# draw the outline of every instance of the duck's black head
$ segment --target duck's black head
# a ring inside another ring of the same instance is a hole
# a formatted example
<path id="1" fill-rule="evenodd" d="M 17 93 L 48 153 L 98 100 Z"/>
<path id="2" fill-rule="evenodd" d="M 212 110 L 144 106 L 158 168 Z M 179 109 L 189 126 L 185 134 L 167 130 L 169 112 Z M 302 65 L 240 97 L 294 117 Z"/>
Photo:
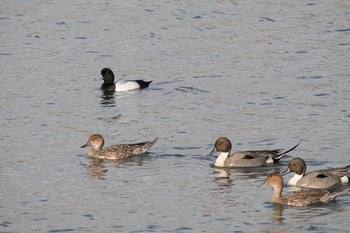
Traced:
<path id="1" fill-rule="evenodd" d="M 114 82 L 114 75 L 111 69 L 107 68 L 103 68 L 101 71 L 101 75 L 103 80 L 104 80 L 104 84 L 113 84 Z"/>

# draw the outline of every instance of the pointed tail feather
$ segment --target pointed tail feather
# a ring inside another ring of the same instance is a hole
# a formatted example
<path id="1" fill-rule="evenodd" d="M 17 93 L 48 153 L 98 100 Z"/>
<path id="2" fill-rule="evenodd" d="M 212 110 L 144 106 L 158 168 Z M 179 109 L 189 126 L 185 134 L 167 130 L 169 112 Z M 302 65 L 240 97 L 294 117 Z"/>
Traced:
<path id="1" fill-rule="evenodd" d="M 301 142 L 299 142 L 299 143 L 290 149 L 281 153 L 280 153 L 278 157 L 273 158 L 274 161 L 278 161 L 284 156 L 291 151 L 298 147 Z"/>
<path id="2" fill-rule="evenodd" d="M 152 146 L 157 142 L 158 138 L 154 138 L 156 139 L 145 144 L 142 148 L 142 153 L 146 153 L 150 148 Z"/>
<path id="3" fill-rule="evenodd" d="M 333 191 L 329 191 L 325 196 L 325 198 L 329 199 L 334 200 L 337 196 L 342 195 L 342 194 L 350 191 L 350 189 L 343 189 L 345 190 Z"/>
<path id="4" fill-rule="evenodd" d="M 156 138 L 148 144 L 150 148 L 152 146 L 157 142 L 158 138 Z"/>

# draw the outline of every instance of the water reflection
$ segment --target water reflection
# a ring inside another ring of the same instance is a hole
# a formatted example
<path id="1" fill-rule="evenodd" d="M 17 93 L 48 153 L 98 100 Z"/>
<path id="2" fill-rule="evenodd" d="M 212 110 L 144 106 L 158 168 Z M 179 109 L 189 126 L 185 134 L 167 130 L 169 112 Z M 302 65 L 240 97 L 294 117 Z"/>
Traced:
<path id="1" fill-rule="evenodd" d="M 280 204 L 274 204 L 274 206 L 273 211 L 271 215 L 271 219 L 273 223 L 282 223 L 284 219 L 283 216 L 283 214 L 284 206 Z"/>
<path id="2" fill-rule="evenodd" d="M 88 165 L 87 166 L 89 170 L 89 173 L 92 178 L 102 179 L 102 180 L 106 179 L 106 174 L 109 169 L 105 166 L 112 165 L 116 167 L 123 166 L 126 164 L 129 166 L 129 165 L 138 166 L 142 166 L 143 164 L 143 160 L 149 158 L 150 158 L 150 156 L 144 155 L 140 156 L 134 156 L 136 157 L 120 160 L 103 160 L 95 158 L 91 158 Z"/>
<path id="3" fill-rule="evenodd" d="M 105 175 L 108 170 L 104 164 L 103 165 L 103 160 L 95 158 L 94 158 L 89 161 L 88 169 L 89 168 L 90 175 L 92 178 L 105 179 Z"/>
<path id="4" fill-rule="evenodd" d="M 249 167 L 223 168 L 215 167 L 212 163 L 210 166 L 214 168 L 214 174 L 218 174 L 218 178 L 222 178 L 227 177 L 234 174 L 236 179 L 255 179 L 260 177 L 264 177 L 271 173 L 275 172 L 279 174 L 280 170 L 278 167 L 272 166 L 253 167 Z"/>
<path id="5" fill-rule="evenodd" d="M 219 186 L 225 186 L 223 187 L 231 186 L 232 180 L 230 177 L 229 169 L 223 169 L 215 168 L 214 172 L 213 173 L 215 176 L 215 180 Z"/>
<path id="6" fill-rule="evenodd" d="M 344 210 L 342 206 L 336 204 L 336 202 L 332 202 L 334 203 L 327 204 L 321 203 L 322 204 L 313 205 L 310 209 L 310 206 L 302 207 L 295 207 L 287 206 L 275 203 L 271 203 L 273 206 L 272 211 L 270 217 L 271 222 L 280 224 L 285 222 L 286 218 L 285 219 L 284 215 L 288 215 L 288 220 L 291 221 L 316 218 L 322 216 L 326 216 L 330 215 L 335 212 L 344 212 Z"/>
<path id="7" fill-rule="evenodd" d="M 114 90 L 113 92 L 109 91 L 103 91 L 103 94 L 101 96 L 101 105 L 103 105 L 105 107 L 112 107 L 116 106 L 116 103 L 114 95 Z"/>
<path id="8" fill-rule="evenodd" d="M 262 232 L 267 233 L 282 233 L 287 232 L 287 229 L 275 227 L 271 227 L 268 229 L 262 230 Z"/>
<path id="9" fill-rule="evenodd" d="M 153 158 L 150 155 L 149 157 L 147 152 L 146 154 L 138 155 L 134 156 L 134 157 L 118 160 L 113 160 L 107 161 L 111 164 L 112 164 L 117 167 L 126 165 L 129 166 L 142 166 L 144 164 L 144 160 L 149 160 Z"/>

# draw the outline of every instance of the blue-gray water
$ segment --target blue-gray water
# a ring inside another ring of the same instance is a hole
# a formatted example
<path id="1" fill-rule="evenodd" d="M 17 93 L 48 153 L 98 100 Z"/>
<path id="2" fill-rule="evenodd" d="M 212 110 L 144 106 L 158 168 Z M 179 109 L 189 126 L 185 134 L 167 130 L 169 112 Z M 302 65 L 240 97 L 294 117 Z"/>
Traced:
<path id="1" fill-rule="evenodd" d="M 349 232 L 350 193 L 339 197 L 336 202 L 323 206 L 282 209 L 270 203 L 272 187 L 259 186 L 269 172 L 285 170 L 289 159 L 296 155 L 305 159 L 309 169 L 342 166 L 350 163 L 350 68 L 350 9 L 349 1 L 187 1 L 0 1 L 1 40 L 0 145 L 2 149 L 0 167 L 0 232 L 272 232 Z M 301 145 L 278 165 L 247 173 L 232 169 L 229 179 L 225 179 L 225 170 L 210 167 L 215 159 L 206 157 L 218 136 L 227 136 L 233 143 L 233 150 L 289 148 L 302 141 Z M 105 136 L 106 145 L 158 139 L 147 155 L 123 163 L 111 162 L 99 163 L 87 157 L 87 150 L 80 148 L 94 132 Z M 104 67 L 110 67 L 119 78 L 154 80 L 149 89 L 105 97 L 100 90 L 99 72 Z M 291 192 L 287 186 L 283 192 Z"/>

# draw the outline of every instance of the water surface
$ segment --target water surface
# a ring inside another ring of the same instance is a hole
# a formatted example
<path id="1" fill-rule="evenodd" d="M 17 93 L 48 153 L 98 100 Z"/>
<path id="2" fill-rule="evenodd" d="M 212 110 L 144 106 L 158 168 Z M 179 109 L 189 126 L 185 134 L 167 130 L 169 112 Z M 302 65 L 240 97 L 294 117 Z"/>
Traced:
<path id="1" fill-rule="evenodd" d="M 285 169 L 288 162 L 293 156 L 300 156 L 307 162 L 309 170 L 324 167 L 334 167 L 349 164 L 350 103 L 349 50 L 349 1 L 301 1 L 290 3 L 282 1 L 206 1 L 187 3 L 183 1 L 148 2 L 144 1 L 32 1 L 4 1 L 0 2 L 1 44 L 0 145 L 2 149 L 0 168 L 0 232 L 285 232 L 345 232 L 349 230 L 350 193 L 339 197 L 337 202 L 322 206 L 296 208 L 276 206 L 270 203 L 272 188 L 260 186 L 268 173 Z M 215 159 L 206 157 L 218 136 L 226 136 L 232 140 L 233 150 L 290 148 L 301 141 L 301 145 L 278 165 L 251 171 L 214 169 L 211 165 Z M 98 162 L 87 157 L 87 149 L 79 149 L 92 133 L 100 133 L 106 138 L 106 145 L 151 140 L 158 136 L 158 141 L 146 155 L 124 162 Z M 104 67 L 112 68 L 118 78 L 154 80 L 149 89 L 106 96 L 100 91 L 99 71 Z"/>

